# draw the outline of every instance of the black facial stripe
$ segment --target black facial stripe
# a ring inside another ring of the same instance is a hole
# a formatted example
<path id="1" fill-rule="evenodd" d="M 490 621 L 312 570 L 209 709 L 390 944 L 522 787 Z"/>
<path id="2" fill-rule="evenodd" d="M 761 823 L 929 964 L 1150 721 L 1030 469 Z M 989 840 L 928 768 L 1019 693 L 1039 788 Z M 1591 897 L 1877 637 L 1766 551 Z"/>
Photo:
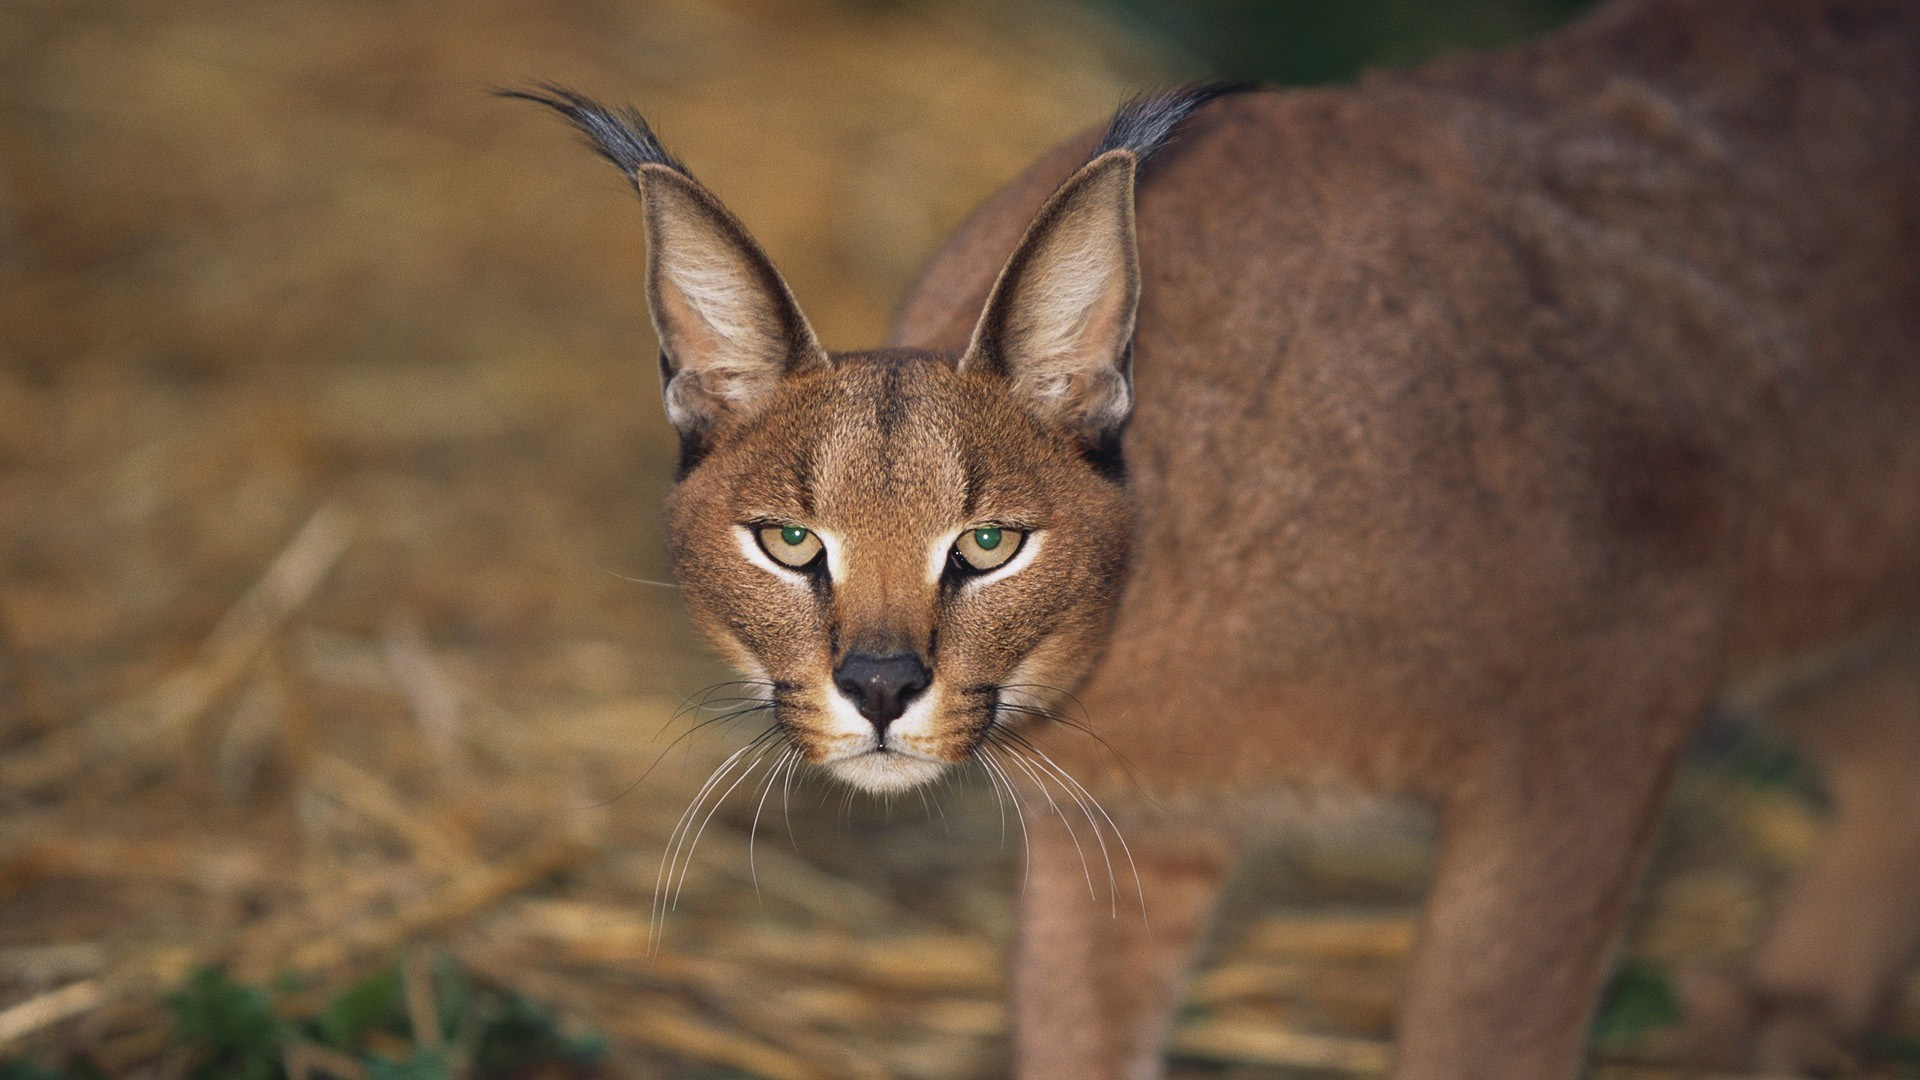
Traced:
<path id="1" fill-rule="evenodd" d="M 1118 486 L 1125 487 L 1127 471 L 1122 442 L 1122 429 L 1116 429 L 1101 433 L 1098 439 L 1091 442 L 1083 442 L 1082 456 L 1102 478 Z"/>
<path id="2" fill-rule="evenodd" d="M 876 420 L 882 440 L 891 440 L 897 427 L 904 421 L 906 413 L 905 395 L 902 390 L 902 367 L 897 364 L 889 364 L 884 369 L 879 393 L 876 403 Z"/>
<path id="3" fill-rule="evenodd" d="M 964 735 L 968 743 L 969 752 L 985 740 L 995 723 L 1000 705 L 997 687 L 994 693 L 980 706 L 975 717 L 967 726 Z"/>
<path id="4" fill-rule="evenodd" d="M 978 496 L 981 485 L 978 473 L 978 464 L 973 455 L 969 454 L 963 457 L 962 518 L 971 520 L 978 509 Z"/>
<path id="5" fill-rule="evenodd" d="M 796 500 L 803 517 L 810 519 L 815 518 L 814 488 L 812 476 L 815 465 L 815 446 L 810 443 L 803 443 L 793 449 L 787 464 Z"/>
<path id="6" fill-rule="evenodd" d="M 969 581 L 999 569 L 995 567 L 988 570 L 979 570 L 970 565 L 958 551 L 950 551 L 946 566 L 941 576 L 940 589 L 943 601 L 951 598 Z"/>
<path id="7" fill-rule="evenodd" d="M 680 450 L 673 477 L 675 483 L 682 481 L 705 459 L 709 448 L 706 439 L 696 432 L 683 435 L 680 441 Z"/>

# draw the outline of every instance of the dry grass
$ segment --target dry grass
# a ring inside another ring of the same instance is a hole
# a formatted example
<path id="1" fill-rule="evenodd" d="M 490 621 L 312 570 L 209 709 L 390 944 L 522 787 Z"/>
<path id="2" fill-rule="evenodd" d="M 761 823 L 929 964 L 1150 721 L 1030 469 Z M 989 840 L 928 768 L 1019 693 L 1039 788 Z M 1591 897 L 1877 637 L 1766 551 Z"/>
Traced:
<path id="1" fill-rule="evenodd" d="M 166 995 L 208 964 L 254 985 L 297 974 L 308 1006 L 400 960 L 413 1046 L 437 1048 L 431 955 L 606 1036 L 605 1074 L 976 1078 L 1004 1070 L 1001 952 L 1017 877 L 982 786 L 948 794 L 941 814 L 854 805 L 815 785 L 752 835 L 753 800 L 736 796 L 710 824 L 657 944 L 648 920 L 660 856 L 694 787 L 743 735 L 716 724 L 661 752 L 707 711 L 680 708 L 688 694 L 721 677 L 691 638 L 664 575 L 657 508 L 670 459 L 639 291 L 641 234 L 629 193 L 543 116 L 485 96 L 485 86 L 537 75 L 643 103 L 677 150 L 759 231 L 829 343 L 871 343 L 914 265 L 973 202 L 1043 148 L 1172 68 L 1167 57 L 1071 10 L 1011 4 L 814 5 L 778 0 L 487 3 L 86 4 L 75 1 L 0 8 L 0 1059 L 89 1060 L 111 1075 L 186 1076 L 199 1064 L 171 1031 Z M 1194 1075 L 1281 1075 L 1291 1068 L 1375 1073 L 1426 860 L 1417 837 L 1306 842 L 1250 874 L 1177 1042 Z M 1783 865 L 1801 859 L 1815 824 L 1800 803 L 1703 780 L 1688 795 L 1705 824 L 1678 831 L 1641 951 L 1659 963 L 1737 955 Z M 283 1061 L 294 1075 L 364 1075 L 365 1062 L 297 1039 Z M 1275 913 L 1312 902 L 1339 905 L 1334 916 Z"/>

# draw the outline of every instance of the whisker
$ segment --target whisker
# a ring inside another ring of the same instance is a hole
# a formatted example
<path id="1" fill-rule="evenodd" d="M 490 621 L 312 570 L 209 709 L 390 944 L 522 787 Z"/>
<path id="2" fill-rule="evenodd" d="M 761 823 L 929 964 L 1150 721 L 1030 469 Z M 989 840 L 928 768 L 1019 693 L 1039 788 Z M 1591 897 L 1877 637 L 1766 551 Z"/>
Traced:
<path id="1" fill-rule="evenodd" d="M 1043 751 L 1021 738 L 1022 743 L 1065 781 L 1073 785 L 1101 815 L 1114 833 L 1116 840 L 1129 864 L 1130 872 L 1135 882 L 1143 923 L 1150 930 L 1144 887 L 1135 861 L 1121 829 L 1100 801 L 1066 770 Z"/>
<path id="2" fill-rule="evenodd" d="M 999 817 L 1000 833 L 1000 849 L 1004 852 L 1007 833 L 1007 820 L 1004 796 L 995 782 L 989 766 L 985 760 L 975 757 L 979 762 L 982 773 L 987 777 L 990 788 L 995 798 Z"/>
<path id="3" fill-rule="evenodd" d="M 773 702 L 768 699 L 742 697 L 736 700 L 758 702 L 755 706 L 724 716 L 712 718 L 695 725 L 669 743 L 643 771 L 640 775 L 609 797 L 596 803 L 588 804 L 588 808 L 601 808 L 618 801 L 636 789 L 681 741 L 709 723 L 724 722 L 773 706 Z M 757 680 L 731 680 L 709 686 L 688 696 L 653 736 L 656 740 L 677 720 L 696 705 L 689 704 L 697 697 L 723 687 L 741 685 L 764 685 L 773 690 L 774 684 Z"/>
<path id="4" fill-rule="evenodd" d="M 765 785 L 758 800 L 750 828 L 748 849 L 750 877 L 755 891 L 757 902 L 762 902 L 757 879 L 757 870 L 754 857 L 757 837 L 757 825 L 768 796 L 786 763 L 798 752 L 795 747 L 789 746 L 775 759 L 774 765 L 768 770 Z"/>
<path id="5" fill-rule="evenodd" d="M 671 863 L 677 862 L 677 853 L 682 831 L 709 791 L 740 757 L 753 750 L 757 739 L 737 749 L 720 762 L 709 774 L 680 816 L 666 841 L 667 849 L 663 854 L 662 866 L 656 877 L 656 902 L 661 889 L 662 879 Z"/>
<path id="6" fill-rule="evenodd" d="M 763 687 L 770 691 L 779 689 L 775 683 L 765 680 L 734 679 L 716 682 L 684 696 L 669 719 L 669 723 L 711 699 L 716 692 L 735 687 Z"/>
<path id="7" fill-rule="evenodd" d="M 1086 818 L 1099 846 L 1109 877 L 1110 915 L 1117 920 L 1117 904 L 1118 886 L 1109 850 L 1105 842 L 1103 831 L 1082 797 L 1074 790 L 1080 786 L 1076 783 L 1061 783 L 1062 790 Z M 1034 755 L 1045 758 L 1044 754 L 1021 738 L 1020 744 L 1025 746 Z M 1056 773 L 1060 772 L 1058 765 L 1052 765 L 1051 770 Z M 1047 766 L 1041 766 L 1035 761 L 1036 766 L 1046 771 Z M 1052 759 L 1046 759 L 1050 766 Z"/>
<path id="8" fill-rule="evenodd" d="M 680 703 L 655 734 L 655 740 L 684 715 L 698 711 L 714 699 L 715 692 L 734 687 L 764 687 L 767 693 L 750 697 L 743 697 L 739 700 L 771 703 L 779 688 L 776 684 L 762 680 L 727 680 L 710 685 L 683 697 Z"/>
<path id="9" fill-rule="evenodd" d="M 1088 860 L 1072 824 L 1051 794 L 1051 790 L 1034 767 L 1027 762 L 1013 747 L 1002 745 L 1008 751 L 1014 764 L 1026 772 L 1062 822 L 1081 860 L 1091 899 L 1097 900 L 1097 893 L 1095 889 Z"/>
<path id="10" fill-rule="evenodd" d="M 691 727 L 671 741 L 648 765 L 642 774 L 609 800 L 621 798 L 643 782 L 671 751 L 683 741 L 706 726 L 717 723 L 722 724 L 751 715 L 772 710 L 776 707 L 774 702 L 769 701 L 760 704 L 744 707 L 722 715 L 706 719 Z"/>
<path id="11" fill-rule="evenodd" d="M 1078 718 L 1066 715 L 1052 708 L 1026 702 L 1010 702 L 1003 696 L 996 701 L 999 707 L 1018 714 L 1048 720 L 1082 733 L 1095 741 L 1112 756 L 1150 804 L 1156 806 L 1160 805 L 1145 790 L 1146 786 L 1133 763 L 1106 738 L 1093 728 L 1090 715 L 1079 698 L 1066 690 L 1044 684 L 1031 683 L 1027 684 L 1010 684 L 999 688 L 1003 691 L 1014 691 L 1029 699 L 1037 697 L 1029 691 L 1040 690 L 1071 702 L 1079 714 Z"/>
<path id="12" fill-rule="evenodd" d="M 791 820 L 790 807 L 791 786 L 803 756 L 797 752 L 787 767 L 785 778 L 782 783 L 782 813 L 791 848 L 798 854 L 797 840 L 794 834 Z"/>
<path id="13" fill-rule="evenodd" d="M 681 587 L 674 583 L 636 577 L 623 574 L 603 566 L 599 568 L 603 572 L 620 580 L 635 583 L 677 590 Z"/>
<path id="14" fill-rule="evenodd" d="M 692 859 L 705 829 L 733 791 L 749 778 L 764 760 L 771 746 L 762 749 L 733 782 L 713 803 L 692 839 L 681 862 L 679 885 L 675 887 L 672 901 L 669 910 L 677 910 L 678 901 L 690 872 Z"/>
<path id="15" fill-rule="evenodd" d="M 658 934 L 664 930 L 665 902 L 664 884 L 671 879 L 669 868 L 676 860 L 680 841 L 684 838 L 684 830 L 711 788 L 739 758 L 751 751 L 761 740 L 757 738 L 733 752 L 713 770 L 677 821 L 667 840 L 660 867 L 656 874 L 656 881 L 649 923 L 649 951 L 657 944 Z"/>
<path id="16" fill-rule="evenodd" d="M 709 698 L 702 701 L 690 711 L 708 711 L 729 709 L 745 703 L 754 704 L 771 704 L 770 700 L 764 697 L 756 696 L 732 695 L 732 696 Z"/>
<path id="17" fill-rule="evenodd" d="M 1022 804 L 1010 778 L 1006 773 L 1003 765 L 993 753 L 993 747 L 984 745 L 980 749 L 985 756 L 981 759 L 988 767 L 990 777 L 998 776 L 1001 784 L 1005 786 L 1009 800 L 1013 805 L 1020 828 L 1023 842 L 1022 863 L 1023 868 L 1022 895 L 1026 894 L 1031 871 L 1031 844 Z"/>
<path id="18" fill-rule="evenodd" d="M 944 777 L 941 782 L 934 785 L 930 793 L 930 798 L 939 817 L 943 835 L 949 838 L 953 836 L 951 822 L 946 812 L 941 796 L 941 788 L 948 785 Z"/>

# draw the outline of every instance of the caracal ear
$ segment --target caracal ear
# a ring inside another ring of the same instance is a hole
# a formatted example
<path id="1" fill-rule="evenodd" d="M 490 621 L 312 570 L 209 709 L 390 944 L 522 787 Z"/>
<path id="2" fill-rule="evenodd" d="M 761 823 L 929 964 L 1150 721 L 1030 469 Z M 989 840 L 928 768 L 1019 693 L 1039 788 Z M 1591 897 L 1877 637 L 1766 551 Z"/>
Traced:
<path id="1" fill-rule="evenodd" d="M 751 416 L 783 376 L 829 361 L 783 280 L 755 242 L 717 200 L 689 178 L 666 165 L 644 165 L 634 176 L 645 203 L 648 237 L 648 298 L 659 341 L 667 416 L 684 437 L 692 437 L 724 419 Z"/>
<path id="2" fill-rule="evenodd" d="M 782 278 L 740 223 L 659 142 L 646 121 L 633 108 L 610 109 L 564 87 L 540 83 L 532 88 L 497 91 L 502 95 L 542 104 L 564 116 L 599 154 L 625 173 L 642 196 L 647 222 L 649 307 L 660 342 L 665 411 L 689 449 L 698 447 L 706 431 L 723 421 L 753 415 L 783 376 L 829 362 Z"/>
<path id="3" fill-rule="evenodd" d="M 1139 291 L 1139 272 L 1134 223 L 1134 178 L 1139 157 L 1126 148 L 1101 153 L 1066 181 L 1042 207 L 994 285 L 959 368 L 995 372 L 1007 378 L 1014 394 L 1041 420 L 1064 428 L 1094 444 L 1102 444 L 1119 431 L 1131 408 L 1130 349 Z"/>

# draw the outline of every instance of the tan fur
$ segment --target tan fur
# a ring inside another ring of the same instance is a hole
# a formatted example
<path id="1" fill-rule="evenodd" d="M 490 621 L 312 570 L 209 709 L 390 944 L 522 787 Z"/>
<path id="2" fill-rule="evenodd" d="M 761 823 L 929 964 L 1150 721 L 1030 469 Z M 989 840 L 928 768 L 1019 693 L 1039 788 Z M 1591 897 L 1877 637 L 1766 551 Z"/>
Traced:
<path id="1" fill-rule="evenodd" d="M 991 200 L 928 267 L 888 349 L 815 361 L 806 339 L 764 351 L 750 408 L 708 408 L 669 510 L 674 560 L 695 618 L 721 648 L 766 682 L 779 730 L 799 753 L 861 787 L 903 788 L 973 758 L 1027 800 L 1034 839 L 1016 963 L 1015 1059 L 1023 1077 L 1157 1076 L 1169 1012 L 1233 854 L 1277 796 L 1364 793 L 1428 801 L 1438 814 L 1441 853 L 1400 1012 L 1396 1077 L 1425 1080 L 1571 1077 L 1680 751 L 1706 706 L 1730 687 L 1794 673 L 1793 729 L 1827 770 L 1839 809 L 1833 840 L 1744 976 L 1707 986 L 1695 1016 L 1714 1052 L 1784 1070 L 1817 1066 L 1875 1020 L 1920 939 L 1920 661 L 1882 644 L 1920 631 L 1920 6 L 1901 0 L 1628 0 L 1542 45 L 1336 89 L 1228 96 L 1203 108 L 1134 183 L 1134 158 L 1065 146 Z M 661 229 L 653 263 L 740 268 L 714 295 L 762 295 L 760 326 L 796 325 L 783 288 L 742 232 Z M 856 651 L 923 658 L 933 685 L 884 735 L 855 715 L 834 687 L 835 668 Z M 945 544 L 989 523 L 1030 531 L 1028 560 L 995 579 L 935 575 Z M 768 521 L 817 530 L 830 556 L 808 577 L 774 568 L 743 539 Z M 1081 858 L 1122 834 L 1152 923 L 1116 908 L 1131 883 L 1087 882 Z M 1840 666 L 1811 687 L 1805 658 L 1856 654 L 1896 659 Z M 1102 823 L 1078 796 L 1098 795 L 1118 824 Z"/>
<path id="2" fill-rule="evenodd" d="M 1237 833 L 1232 795 L 1284 783 L 1424 794 L 1441 814 L 1440 864 L 1399 1024 L 1397 1077 L 1564 1077 L 1576 1072 L 1587 1018 L 1649 843 L 1676 754 L 1706 704 L 1725 688 L 1920 626 L 1920 5 L 1868 1 L 1618 3 L 1545 45 L 1336 90 L 1238 96 L 1207 107 L 1141 181 L 1138 214 L 1143 281 L 1127 459 L 1138 522 L 1130 580 L 1103 660 L 1077 692 L 1098 729 L 1161 801 L 1221 808 L 1188 820 Z M 1784 1071 L 1825 1066 L 1879 1015 L 1920 937 L 1920 823 L 1911 807 L 1920 783 L 1920 664 L 1836 670 L 1791 726 L 1826 771 L 1840 808 L 1833 838 L 1744 977 L 1718 988 L 1714 1056 Z M 1170 935 L 1076 910 L 1072 855 L 1024 905 L 1016 1039 L 1026 1076 L 1154 1075 L 1157 1046 L 1114 1041 L 1112 1031 L 1159 1031 L 1170 990 L 1084 1013 L 1124 971 L 1164 973 Z M 896 342 L 952 349 L 1020 224 L 1087 146 L 1059 151 L 984 207 L 931 266 L 903 311 Z M 1110 756 L 1073 732 L 1043 727 L 1031 739 L 1114 804 L 1131 787 Z"/>

